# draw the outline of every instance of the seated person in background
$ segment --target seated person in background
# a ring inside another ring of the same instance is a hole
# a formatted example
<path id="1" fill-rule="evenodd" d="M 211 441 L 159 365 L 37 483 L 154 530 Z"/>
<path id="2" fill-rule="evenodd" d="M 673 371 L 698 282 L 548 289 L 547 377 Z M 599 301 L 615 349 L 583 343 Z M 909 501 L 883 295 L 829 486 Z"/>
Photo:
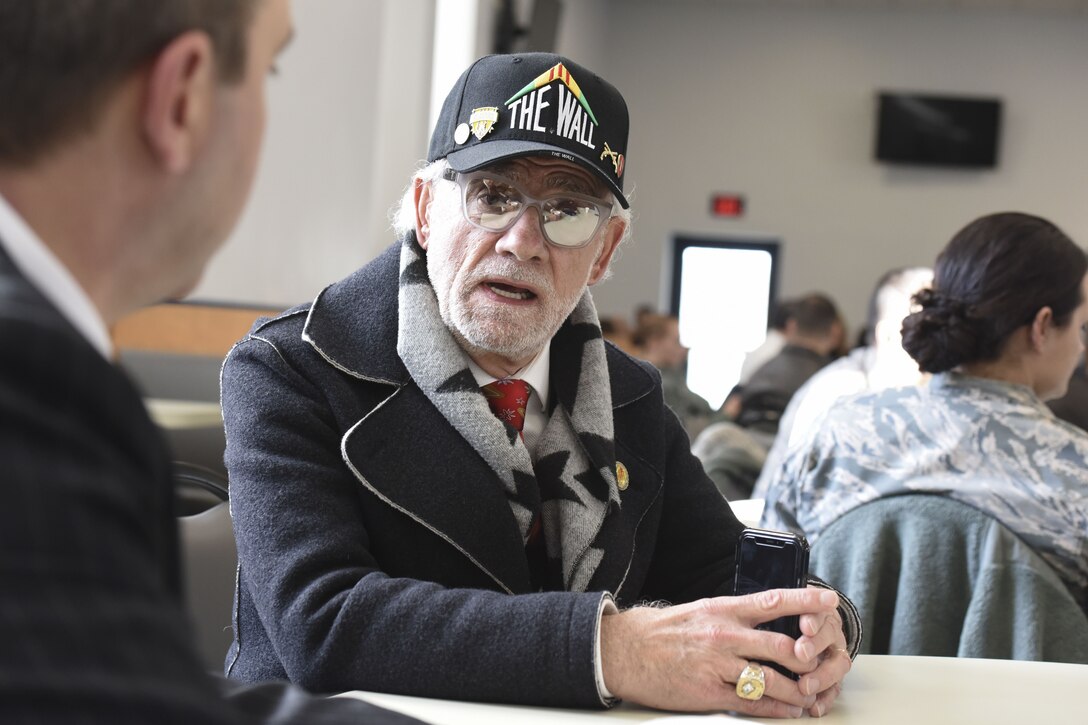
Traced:
<path id="1" fill-rule="evenodd" d="M 782 324 L 785 345 L 776 355 L 757 371 L 745 386 L 737 385 L 723 403 L 720 414 L 693 438 L 692 451 L 722 494 L 729 500 L 745 499 L 753 496 L 753 488 L 765 466 L 768 450 L 773 443 L 779 420 L 797 386 L 831 360 L 830 354 L 843 339 L 841 319 L 831 300 L 822 295 L 809 295 L 785 302 L 776 307 L 785 320 Z"/>
<path id="2" fill-rule="evenodd" d="M 116 365 L 108 326 L 145 305 L 183 296 L 195 286 L 208 259 L 225 240 L 242 209 L 255 171 L 265 118 L 264 85 L 293 30 L 288 0 L 191 0 L 48 2 L 0 0 L 0 380 L 0 634 L 0 723 L 63 723 L 215 725 L 229 723 L 404 723 L 416 721 L 354 700 L 310 697 L 286 683 L 242 687 L 204 672 L 184 610 L 169 452 L 133 384 Z"/>
<path id="3" fill-rule="evenodd" d="M 435 697 L 598 708 L 620 698 L 656 707 L 786 716 L 828 712 L 851 661 L 853 609 L 832 591 L 812 587 L 753 597 L 730 597 L 735 546 L 742 527 L 703 472 L 675 415 L 664 406 L 657 370 L 604 343 L 589 287 L 603 279 L 631 221 L 622 187 L 628 128 L 627 106 L 616 89 L 582 66 L 550 53 L 482 57 L 463 73 L 445 100 L 423 169 L 414 174 L 397 217 L 398 240 L 375 260 L 321 292 L 315 301 L 259 324 L 226 358 L 222 387 L 233 517 L 240 561 L 234 641 L 225 664 L 229 675 L 246 681 L 277 674 L 318 690 L 367 689 Z M 804 673 L 796 682 L 767 667 L 765 697 L 749 686 L 755 659 L 773 659 Z M 800 612 L 803 635 L 796 643 L 756 628 L 757 623 Z M 576 120 L 598 147 L 590 151 L 577 133 L 557 132 Z"/>
<path id="4" fill-rule="evenodd" d="M 742 363 L 737 385 L 744 386 L 755 371 L 768 361 L 776 356 L 786 344 L 785 330 L 789 315 L 790 300 L 783 300 L 774 305 L 770 313 L 769 325 L 765 339 L 759 346 L 747 353 Z"/>
<path id="5" fill-rule="evenodd" d="M 661 375 L 661 382 L 665 402 L 679 418 L 690 439 L 694 437 L 713 420 L 715 413 L 707 401 L 689 389 L 686 382 L 686 364 L 689 350 L 680 343 L 678 318 L 672 315 L 654 314 L 645 317 L 643 323 L 636 333 L 636 339 L 639 344 L 639 357 L 655 366 Z"/>
<path id="6" fill-rule="evenodd" d="M 781 467 L 768 486 L 762 526 L 793 529 L 816 541 L 825 527 L 848 510 L 877 498 L 904 492 L 931 492 L 949 496 L 989 514 L 1021 537 L 1055 568 L 1083 608 L 1088 602 L 1088 433 L 1056 418 L 1043 402 L 1061 395 L 1085 349 L 1083 340 L 1088 319 L 1088 264 L 1084 251 L 1047 220 L 1019 213 L 999 213 L 977 219 L 956 234 L 937 259 L 933 287 L 915 296 L 921 308 L 903 322 L 903 346 L 924 372 L 934 373 L 927 385 L 891 389 L 839 401 Z"/>
<path id="7" fill-rule="evenodd" d="M 611 342 L 628 354 L 638 356 L 639 349 L 635 342 L 634 334 L 626 319 L 619 316 L 601 317 L 600 322 L 602 334 L 605 340 Z"/>
<path id="8" fill-rule="evenodd" d="M 778 428 L 779 419 L 796 390 L 817 371 L 830 362 L 830 355 L 843 341 L 843 327 L 837 307 L 825 294 L 813 293 L 797 299 L 789 305 L 784 334 L 786 343 L 779 353 L 759 368 L 743 387 L 737 423 L 750 430 L 769 447 Z"/>
<path id="9" fill-rule="evenodd" d="M 1071 423 L 1084 430 L 1088 431 L 1088 371 L 1086 371 L 1084 357 L 1077 366 L 1070 380 L 1066 394 L 1059 398 L 1047 402 L 1047 404 L 1057 417 Z"/>
<path id="10" fill-rule="evenodd" d="M 652 317 L 660 314 L 653 305 L 644 303 L 637 306 L 634 312 L 634 326 L 635 330 L 640 328 Z"/>
<path id="11" fill-rule="evenodd" d="M 902 346 L 901 328 L 903 319 L 910 313 L 914 295 L 931 284 L 933 273 L 931 268 L 896 268 L 884 274 L 877 283 L 869 300 L 868 315 L 864 336 L 864 345 L 818 371 L 798 389 L 785 409 L 773 444 L 767 454 L 752 496 L 762 498 L 772 475 L 782 463 L 788 451 L 804 440 L 812 424 L 841 397 L 893 387 L 918 384 L 924 377 L 915 360 L 908 355 Z"/>
<path id="12" fill-rule="evenodd" d="M 709 425 L 699 433 L 692 443 L 691 449 L 694 456 L 699 459 L 707 475 L 726 499 L 732 501 L 753 498 L 753 487 L 764 466 L 768 451 L 764 440 L 755 436 L 747 429 L 730 420 L 720 420 Z"/>

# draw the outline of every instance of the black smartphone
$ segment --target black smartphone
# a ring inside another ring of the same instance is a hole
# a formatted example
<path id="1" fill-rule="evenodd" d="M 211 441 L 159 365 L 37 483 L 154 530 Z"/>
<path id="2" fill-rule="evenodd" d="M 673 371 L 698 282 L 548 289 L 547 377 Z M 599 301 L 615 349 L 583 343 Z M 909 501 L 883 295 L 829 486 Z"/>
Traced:
<path id="1" fill-rule="evenodd" d="M 738 538 L 734 587 L 734 595 L 745 595 L 769 589 L 801 588 L 807 586 L 809 558 L 809 545 L 804 537 L 793 533 L 761 529 L 746 528 Z M 798 615 L 792 615 L 758 625 L 758 629 L 779 632 L 797 640 L 801 635 Z M 764 662 L 783 674 L 797 680 L 798 675 L 775 663 Z"/>

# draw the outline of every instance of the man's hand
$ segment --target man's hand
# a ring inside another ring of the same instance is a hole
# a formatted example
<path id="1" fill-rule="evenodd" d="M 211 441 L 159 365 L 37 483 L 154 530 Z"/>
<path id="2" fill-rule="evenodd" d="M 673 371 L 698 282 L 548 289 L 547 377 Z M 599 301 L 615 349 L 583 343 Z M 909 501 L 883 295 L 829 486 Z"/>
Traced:
<path id="1" fill-rule="evenodd" d="M 838 694 L 842 680 L 851 665 L 837 610 L 838 600 L 836 593 L 816 588 L 789 590 L 772 590 L 741 597 L 720 597 L 667 608 L 640 607 L 604 616 L 601 627 L 602 662 L 605 685 L 616 697 L 656 708 L 692 711 L 729 710 L 755 716 L 800 717 L 805 710 L 817 717 L 827 713 Z M 734 685 L 748 661 L 774 661 L 803 676 L 796 682 L 765 666 L 765 694 L 758 702 L 738 698 Z M 800 615 L 801 637 L 795 641 L 785 635 L 754 629 L 759 624 L 787 615 Z"/>

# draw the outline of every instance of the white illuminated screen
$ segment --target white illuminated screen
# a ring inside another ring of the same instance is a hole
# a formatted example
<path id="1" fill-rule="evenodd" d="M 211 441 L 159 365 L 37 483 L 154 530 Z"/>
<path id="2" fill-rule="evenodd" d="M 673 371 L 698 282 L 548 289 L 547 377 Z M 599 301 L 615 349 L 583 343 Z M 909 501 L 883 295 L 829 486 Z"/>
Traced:
<path id="1" fill-rule="evenodd" d="M 707 400 L 714 409 L 718 408 L 737 381 L 745 354 L 759 346 L 766 337 L 773 258 L 769 252 L 762 250 L 692 246 L 683 250 L 681 260 L 679 319 L 681 343 L 689 348 L 687 383 L 690 389 Z"/>

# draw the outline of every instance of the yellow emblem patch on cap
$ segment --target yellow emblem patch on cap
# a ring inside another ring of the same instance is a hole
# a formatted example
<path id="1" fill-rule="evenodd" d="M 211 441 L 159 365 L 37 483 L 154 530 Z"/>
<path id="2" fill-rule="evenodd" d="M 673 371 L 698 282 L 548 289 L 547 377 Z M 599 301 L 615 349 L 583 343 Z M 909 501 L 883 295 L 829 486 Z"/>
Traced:
<path id="1" fill-rule="evenodd" d="M 480 107 L 472 110 L 469 121 L 473 134 L 478 140 L 482 140 L 492 129 L 499 118 L 499 111 L 498 107 Z"/>

